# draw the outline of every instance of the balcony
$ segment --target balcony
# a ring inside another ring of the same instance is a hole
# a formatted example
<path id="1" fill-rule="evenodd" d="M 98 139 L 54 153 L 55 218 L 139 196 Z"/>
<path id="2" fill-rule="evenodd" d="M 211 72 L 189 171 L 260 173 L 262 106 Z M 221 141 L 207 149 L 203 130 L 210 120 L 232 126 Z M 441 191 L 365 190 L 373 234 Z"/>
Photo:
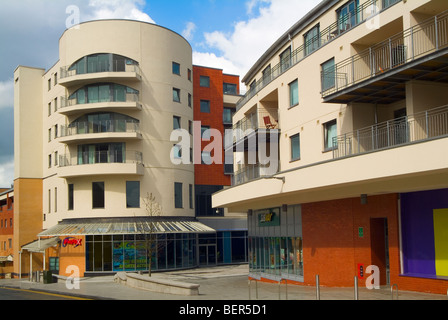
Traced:
<path id="1" fill-rule="evenodd" d="M 234 174 L 231 179 L 232 186 L 236 186 L 242 184 L 261 178 L 266 177 L 270 177 L 275 174 L 279 172 L 278 166 L 267 166 L 259 164 L 255 164 L 251 165 L 248 165 L 236 172 Z"/>
<path id="2" fill-rule="evenodd" d="M 140 126 L 139 122 L 126 120 L 105 120 L 107 121 L 89 122 L 76 122 L 69 126 L 62 126 L 59 139 L 57 140 L 61 143 L 70 144 L 82 142 L 90 142 L 104 140 L 138 140 L 142 139 L 142 135 L 140 131 Z"/>
<path id="3" fill-rule="evenodd" d="M 395 119 L 338 136 L 333 139 L 333 158 L 336 159 L 364 154 L 412 144 L 441 138 L 448 137 L 448 105 L 413 115 Z"/>
<path id="4" fill-rule="evenodd" d="M 313 37 L 295 50 L 285 59 L 278 64 L 271 68 L 270 72 L 264 74 L 262 78 L 255 82 L 244 96 L 237 102 L 237 110 L 241 109 L 248 101 L 273 81 L 299 63 L 307 57 L 328 43 L 343 35 L 351 29 L 363 23 L 391 7 L 402 0 L 368 0 L 356 8 L 355 10 L 339 16 L 337 20 L 329 26 L 319 31 L 317 35 Z"/>
<path id="5" fill-rule="evenodd" d="M 80 72 L 76 69 L 71 69 L 71 66 L 61 67 L 60 74 L 59 84 L 68 88 L 69 87 L 85 85 L 101 82 L 127 81 L 136 82 L 141 81 L 141 71 L 139 65 L 135 64 L 126 64 L 115 62 L 115 63 L 102 66 L 98 64 L 86 71 Z"/>
<path id="6" fill-rule="evenodd" d="M 131 175 L 140 176 L 144 175 L 143 156 L 141 152 L 133 151 L 122 152 L 116 151 L 94 151 L 92 152 L 82 152 L 74 156 L 64 155 L 59 157 L 59 165 L 58 176 L 62 178 L 67 178 L 87 176 L 108 175 Z"/>
<path id="7" fill-rule="evenodd" d="M 127 91 L 122 99 L 115 99 L 111 98 L 96 102 L 89 102 L 87 103 L 76 98 L 69 98 L 65 96 L 60 98 L 61 103 L 58 112 L 63 115 L 68 116 L 79 114 L 83 114 L 87 112 L 108 112 L 131 111 L 142 111 L 142 106 L 140 102 L 140 97 L 139 93 L 128 93 Z"/>
<path id="8" fill-rule="evenodd" d="M 358 54 L 351 57 L 322 72 L 322 96 L 325 102 L 334 103 L 347 103 L 351 102 L 388 104 L 405 99 L 405 81 L 416 80 L 448 83 L 448 12 L 444 12 L 413 27 L 367 49 Z"/>
<path id="9" fill-rule="evenodd" d="M 273 108 L 269 109 L 258 110 L 254 112 L 248 114 L 242 119 L 236 123 L 233 127 L 233 133 L 232 137 L 226 136 L 225 142 L 225 146 L 229 148 L 232 144 L 236 144 L 245 140 L 251 135 L 256 133 L 261 130 L 279 130 L 279 118 L 278 109 Z"/>

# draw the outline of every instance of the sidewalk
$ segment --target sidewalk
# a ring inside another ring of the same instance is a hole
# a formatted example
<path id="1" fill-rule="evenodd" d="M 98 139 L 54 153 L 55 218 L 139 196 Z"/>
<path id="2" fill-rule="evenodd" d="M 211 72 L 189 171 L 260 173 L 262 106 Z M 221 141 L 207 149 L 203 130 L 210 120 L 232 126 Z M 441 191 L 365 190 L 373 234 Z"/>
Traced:
<path id="1" fill-rule="evenodd" d="M 212 268 L 187 270 L 162 273 L 154 273 L 153 277 L 172 280 L 176 280 L 200 285 L 200 296 L 184 296 L 155 293 L 139 289 L 130 288 L 114 282 L 114 276 L 83 278 L 79 283 L 79 288 L 70 289 L 63 280 L 53 284 L 33 283 L 25 279 L 0 279 L 0 287 L 15 288 L 48 292 L 57 294 L 84 297 L 99 300 L 181 300 L 185 301 L 208 300 L 225 300 L 229 301 L 248 300 L 256 300 L 258 294 L 258 300 L 316 300 L 316 287 L 284 285 L 251 282 L 249 294 L 248 265 L 239 266 L 225 266 Z M 330 288 L 320 287 L 320 300 L 354 300 L 354 288 Z M 359 287 L 359 300 L 392 300 L 391 287 L 385 287 L 378 290 L 371 290 Z M 448 296 L 411 292 L 399 291 L 398 300 L 448 300 Z M 397 294 L 395 290 L 393 299 L 397 300 Z"/>

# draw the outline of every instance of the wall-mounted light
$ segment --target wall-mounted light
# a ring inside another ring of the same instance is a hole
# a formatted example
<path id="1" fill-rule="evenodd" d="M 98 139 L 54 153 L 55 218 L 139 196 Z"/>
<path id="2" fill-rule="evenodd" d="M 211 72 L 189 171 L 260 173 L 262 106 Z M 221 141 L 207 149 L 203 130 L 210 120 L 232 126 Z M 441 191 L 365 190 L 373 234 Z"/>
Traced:
<path id="1" fill-rule="evenodd" d="M 366 205 L 368 202 L 367 194 L 362 194 L 361 197 L 361 203 L 362 205 Z"/>

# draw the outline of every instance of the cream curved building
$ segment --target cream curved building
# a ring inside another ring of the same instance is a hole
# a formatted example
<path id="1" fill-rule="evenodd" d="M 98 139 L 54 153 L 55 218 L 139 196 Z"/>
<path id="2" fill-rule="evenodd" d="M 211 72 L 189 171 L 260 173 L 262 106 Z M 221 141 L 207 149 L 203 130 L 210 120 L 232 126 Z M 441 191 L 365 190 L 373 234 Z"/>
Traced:
<path id="1" fill-rule="evenodd" d="M 324 286 L 353 286 L 355 276 L 362 282 L 372 274 L 370 266 L 378 266 L 377 284 L 396 284 L 400 289 L 446 293 L 448 271 L 446 262 L 448 203 L 448 138 L 448 76 L 447 72 L 448 42 L 448 1 L 441 0 L 324 0 L 282 35 L 257 61 L 242 80 L 247 85 L 248 93 L 238 102 L 233 124 L 234 179 L 232 187 L 213 195 L 213 207 L 248 213 L 250 270 L 252 277 L 273 280 L 286 279 L 299 284 L 316 285 L 316 275 Z M 266 164 L 262 146 L 272 151 Z"/>
<path id="2" fill-rule="evenodd" d="M 66 30 L 59 40 L 59 61 L 47 71 L 40 69 L 19 66 L 15 72 L 15 187 L 25 191 L 40 190 L 41 203 L 28 203 L 28 199 L 17 198 L 17 228 L 23 227 L 33 219 L 26 238 L 19 241 L 18 248 L 36 239 L 37 234 L 42 239 L 60 238 L 62 245 L 52 253 L 47 253 L 51 266 L 59 265 L 58 269 L 63 275 L 67 266 L 77 265 L 81 272 L 107 272 L 121 270 L 148 270 L 148 255 L 145 246 L 145 234 L 158 234 L 158 239 L 153 244 L 153 269 L 185 268 L 196 265 L 196 245 L 200 234 L 215 232 L 194 219 L 194 164 L 174 165 L 170 158 L 175 142 L 169 141 L 173 129 L 188 129 L 193 117 L 192 48 L 185 39 L 171 30 L 153 24 L 123 20 L 105 20 L 84 23 Z M 147 210 L 148 195 L 152 195 L 151 206 L 161 210 Z M 82 245 L 70 246 L 74 242 L 63 239 L 81 240 Z M 26 205 L 36 207 L 28 211 Z"/>

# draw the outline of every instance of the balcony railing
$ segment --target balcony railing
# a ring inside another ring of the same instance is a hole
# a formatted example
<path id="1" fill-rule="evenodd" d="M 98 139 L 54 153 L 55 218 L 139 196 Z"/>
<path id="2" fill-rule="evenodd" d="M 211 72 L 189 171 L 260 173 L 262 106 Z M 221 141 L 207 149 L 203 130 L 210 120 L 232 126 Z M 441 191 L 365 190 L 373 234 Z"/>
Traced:
<path id="1" fill-rule="evenodd" d="M 73 124 L 69 126 L 62 126 L 61 128 L 60 137 L 66 137 L 84 134 L 114 133 L 140 133 L 140 123 L 136 121 L 122 120 L 106 120 L 108 121 L 86 122 L 78 122 Z"/>
<path id="2" fill-rule="evenodd" d="M 257 112 L 252 113 L 248 115 L 241 120 L 236 123 L 233 127 L 233 143 L 235 143 L 246 137 L 250 132 L 255 131 L 259 129 L 279 129 L 278 109 L 267 109 L 265 110 L 260 110 Z M 228 146 L 230 141 L 226 138 L 226 146 Z"/>
<path id="3" fill-rule="evenodd" d="M 142 164 L 143 162 L 143 156 L 142 152 L 134 151 L 93 151 L 91 152 L 82 152 L 73 156 L 69 155 L 63 155 L 59 156 L 59 167 L 65 167 L 86 165 L 101 164 L 117 164 L 121 163 Z"/>
<path id="4" fill-rule="evenodd" d="M 397 68 L 415 60 L 448 47 L 448 12 L 444 12 L 420 24 L 413 27 L 367 49 L 335 65 L 334 69 L 332 68 L 322 71 L 321 76 L 323 87 L 322 95 L 324 98 L 363 81 L 373 78 L 386 72 Z"/>
<path id="5" fill-rule="evenodd" d="M 79 75 L 84 75 L 100 73 L 111 72 L 136 72 L 137 76 L 141 76 L 141 71 L 139 65 L 135 64 L 127 64 L 122 61 L 114 61 L 113 63 L 107 62 L 102 63 L 98 62 L 88 64 L 86 72 L 78 73 L 76 68 L 70 70 L 71 66 L 61 67 L 60 75 L 60 79 L 64 79 Z"/>
<path id="6" fill-rule="evenodd" d="M 350 12 L 345 15 L 340 17 L 337 21 L 319 32 L 317 36 L 309 40 L 301 46 L 296 49 L 288 58 L 271 68 L 270 72 L 266 74 L 259 80 L 255 82 L 244 96 L 237 102 L 237 111 L 250 100 L 254 96 L 269 84 L 281 75 L 300 62 L 305 58 L 331 41 L 337 38 L 353 28 L 401 1 L 402 0 L 369 0 L 356 8 L 355 12 Z"/>
<path id="7" fill-rule="evenodd" d="M 140 95 L 137 93 L 125 93 L 123 99 L 117 99 L 113 98 L 97 100 L 90 102 L 83 101 L 79 101 L 79 99 L 75 98 L 69 99 L 68 97 L 64 96 L 60 98 L 61 103 L 60 104 L 60 109 L 76 106 L 80 105 L 81 106 L 87 105 L 95 103 L 121 103 L 119 102 L 126 103 L 139 103 L 140 101 Z"/>
<path id="8" fill-rule="evenodd" d="M 448 105 L 433 109 L 410 116 L 395 119 L 341 135 L 333 139 L 333 155 L 334 159 L 377 151 L 427 140 L 444 137 L 448 137 Z"/>
<path id="9" fill-rule="evenodd" d="M 269 166 L 258 164 L 251 164 L 253 165 L 248 165 L 236 172 L 234 174 L 231 179 L 232 186 L 239 185 L 259 178 L 271 176 L 279 172 L 278 167 L 273 165 Z"/>

